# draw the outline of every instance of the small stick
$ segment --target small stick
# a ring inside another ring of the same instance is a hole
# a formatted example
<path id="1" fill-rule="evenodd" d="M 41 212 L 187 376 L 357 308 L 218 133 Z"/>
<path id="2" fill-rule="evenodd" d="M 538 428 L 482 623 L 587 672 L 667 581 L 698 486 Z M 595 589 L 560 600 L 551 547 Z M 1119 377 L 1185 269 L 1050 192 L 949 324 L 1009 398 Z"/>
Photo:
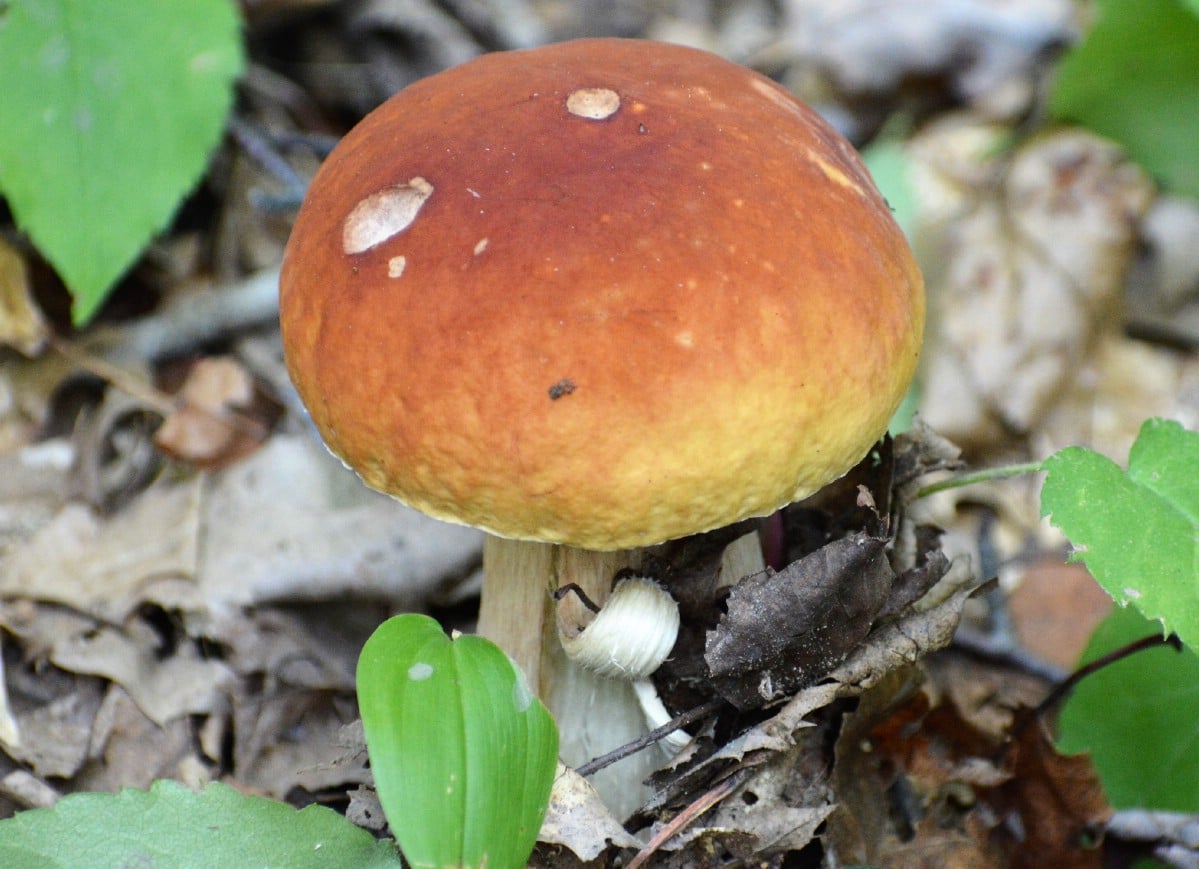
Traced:
<path id="1" fill-rule="evenodd" d="M 742 768 L 695 800 L 663 827 L 628 864 L 628 869 L 638 869 L 663 845 L 690 823 L 728 796 L 742 784 L 750 772 L 750 768 Z"/>
<path id="2" fill-rule="evenodd" d="M 726 703 L 723 699 L 715 698 L 678 715 L 669 721 L 635 740 L 591 760 L 575 769 L 579 775 L 586 777 L 657 742 L 671 733 L 707 716 L 719 710 Z"/>
<path id="3" fill-rule="evenodd" d="M 578 584 L 571 582 L 558 587 L 553 593 L 553 597 L 555 601 L 560 601 L 569 593 L 573 593 L 582 604 L 593 613 L 598 614 L 601 608 L 594 602 Z"/>
<path id="4" fill-rule="evenodd" d="M 1158 646 L 1167 645 L 1180 652 L 1183 647 L 1180 639 L 1174 634 L 1165 635 L 1153 634 L 1116 649 L 1077 669 L 1056 685 L 1045 699 L 1033 709 L 1031 713 L 1018 722 L 1000 752 L 1001 757 L 1020 736 L 1032 721 L 1039 719 L 1071 692 L 1083 678 L 1128 656 Z"/>

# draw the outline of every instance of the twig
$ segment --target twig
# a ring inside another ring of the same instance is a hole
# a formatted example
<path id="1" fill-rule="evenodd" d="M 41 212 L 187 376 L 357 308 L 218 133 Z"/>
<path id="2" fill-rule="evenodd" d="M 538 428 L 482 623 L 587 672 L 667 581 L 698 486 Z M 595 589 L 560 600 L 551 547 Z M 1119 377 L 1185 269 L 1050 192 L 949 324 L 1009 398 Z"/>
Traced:
<path id="1" fill-rule="evenodd" d="M 628 869 L 638 869 L 663 845 L 694 820 L 728 796 L 740 786 L 750 774 L 751 768 L 743 767 L 695 800 L 656 833 L 646 845 L 628 864 Z"/>
<path id="2" fill-rule="evenodd" d="M 186 353 L 199 346 L 236 331 L 278 323 L 279 268 L 265 270 L 227 286 L 189 290 L 172 296 L 154 313 L 126 325 L 93 329 L 81 342 L 89 352 L 117 364 L 127 361 L 146 362 Z"/>
<path id="3" fill-rule="evenodd" d="M 577 767 L 575 771 L 582 776 L 589 776 L 614 763 L 642 750 L 664 738 L 676 730 L 681 729 L 717 711 L 725 705 L 725 701 L 718 697 L 676 716 L 666 723 L 658 727 L 639 738 Z"/>
<path id="4" fill-rule="evenodd" d="M 589 610 L 593 613 L 598 614 L 601 608 L 594 602 L 578 584 L 571 582 L 562 585 L 555 590 L 552 595 L 555 602 L 559 602 L 569 593 L 573 593 L 580 602 Z"/>
<path id="5" fill-rule="evenodd" d="M 1118 648 L 1078 668 L 1053 688 L 1047 697 L 1028 714 L 1020 719 L 1013 727 L 1008 739 L 998 753 L 1001 758 L 1032 722 L 1038 720 L 1072 691 L 1082 679 L 1130 655 L 1158 646 L 1167 645 L 1180 652 L 1183 647 L 1181 641 L 1175 634 L 1166 635 L 1152 634 Z"/>
<path id="6" fill-rule="evenodd" d="M 233 430 L 261 443 L 269 433 L 261 423 L 232 409 L 219 411 L 168 395 L 136 375 L 109 361 L 80 348 L 71 341 L 50 333 L 47 341 L 52 348 L 78 368 L 91 374 L 127 394 L 165 418 L 180 408 L 186 406 Z"/>
<path id="7" fill-rule="evenodd" d="M 985 633 L 960 627 L 954 636 L 953 645 L 967 653 L 999 664 L 1009 666 L 1051 683 L 1056 683 L 1067 678 L 1069 674 L 1063 669 L 1014 644 L 1008 637 L 991 633 Z"/>

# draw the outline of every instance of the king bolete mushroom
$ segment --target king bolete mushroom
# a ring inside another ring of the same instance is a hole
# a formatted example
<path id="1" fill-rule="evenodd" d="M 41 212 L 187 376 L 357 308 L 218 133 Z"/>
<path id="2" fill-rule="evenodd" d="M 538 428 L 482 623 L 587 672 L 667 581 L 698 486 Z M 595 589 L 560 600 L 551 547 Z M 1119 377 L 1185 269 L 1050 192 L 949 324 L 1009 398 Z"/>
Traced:
<path id="1" fill-rule="evenodd" d="M 640 564 L 639 548 L 771 513 L 846 473 L 883 434 L 917 367 L 924 316 L 923 281 L 900 229 L 850 144 L 774 81 L 703 51 L 647 41 L 595 39 L 485 56 L 406 87 L 348 133 L 315 175 L 287 247 L 280 284 L 285 361 L 324 442 L 369 485 L 431 515 L 487 530 L 480 630 L 511 654 L 559 720 L 565 761 L 574 764 L 611 745 L 589 744 L 587 735 L 625 740 L 592 704 L 620 705 L 629 686 L 587 674 L 564 657 L 558 633 L 577 634 L 587 614 L 571 594 L 556 603 L 550 592 L 572 581 L 601 604 L 618 569 Z"/>

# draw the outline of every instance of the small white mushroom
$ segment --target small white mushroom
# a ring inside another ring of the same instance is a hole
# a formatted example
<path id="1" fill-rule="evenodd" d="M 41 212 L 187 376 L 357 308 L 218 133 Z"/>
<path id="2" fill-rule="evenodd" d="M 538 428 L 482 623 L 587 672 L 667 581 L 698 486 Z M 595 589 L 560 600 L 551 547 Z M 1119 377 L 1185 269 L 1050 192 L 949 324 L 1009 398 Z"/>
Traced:
<path id="1" fill-rule="evenodd" d="M 578 634 L 569 636 L 560 631 L 559 636 L 567 656 L 589 670 L 603 676 L 631 681 L 645 678 L 657 670 L 673 648 L 680 625 L 678 605 L 667 591 L 654 581 L 644 577 L 630 577 L 618 583 L 604 606 L 589 625 Z"/>

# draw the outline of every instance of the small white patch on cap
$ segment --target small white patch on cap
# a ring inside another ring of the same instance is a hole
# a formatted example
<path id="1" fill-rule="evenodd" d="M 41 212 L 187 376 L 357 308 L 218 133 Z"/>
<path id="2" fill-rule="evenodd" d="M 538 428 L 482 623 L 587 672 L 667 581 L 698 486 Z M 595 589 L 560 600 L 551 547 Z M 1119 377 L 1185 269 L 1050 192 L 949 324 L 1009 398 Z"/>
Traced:
<path id="1" fill-rule="evenodd" d="M 422 681 L 431 677 L 434 673 L 434 669 L 432 665 L 426 662 L 419 662 L 413 664 L 408 670 L 408 678 L 412 681 Z"/>
<path id="2" fill-rule="evenodd" d="M 388 262 L 388 277 L 394 279 L 401 277 L 406 267 L 406 257 L 401 255 L 390 258 Z"/>
<path id="3" fill-rule="evenodd" d="M 485 237 L 475 244 L 473 251 L 476 256 L 482 254 L 487 248 L 489 244 L 489 238 Z"/>
<path id="4" fill-rule="evenodd" d="M 807 158 L 831 181 L 840 186 L 851 190 L 860 195 L 866 195 L 866 193 L 858 183 L 852 179 L 843 171 L 826 160 L 818 153 L 811 149 L 805 149 Z"/>
<path id="5" fill-rule="evenodd" d="M 571 92 L 566 99 L 566 109 L 573 115 L 592 120 L 604 120 L 616 113 L 620 107 L 620 97 L 615 91 L 605 88 L 582 88 Z"/>
<path id="6" fill-rule="evenodd" d="M 346 218 L 343 227 L 343 248 L 346 254 L 361 253 L 405 230 L 414 220 L 424 203 L 433 192 L 434 187 L 421 177 L 414 177 L 408 182 L 383 189 L 370 195 L 358 203 Z"/>

